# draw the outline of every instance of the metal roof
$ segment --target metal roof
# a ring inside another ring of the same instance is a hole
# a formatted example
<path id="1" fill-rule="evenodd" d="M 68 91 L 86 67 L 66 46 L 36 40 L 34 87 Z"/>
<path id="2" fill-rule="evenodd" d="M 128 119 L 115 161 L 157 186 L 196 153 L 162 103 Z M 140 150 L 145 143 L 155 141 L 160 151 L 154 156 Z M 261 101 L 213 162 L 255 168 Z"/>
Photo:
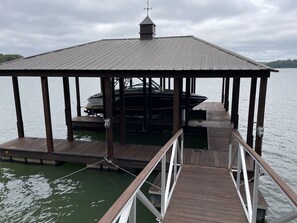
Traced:
<path id="1" fill-rule="evenodd" d="M 6 71 L 80 71 L 94 71 L 98 72 L 103 71 L 123 71 L 127 70 L 132 71 L 227 71 L 238 71 L 242 70 L 249 71 L 275 71 L 269 67 L 247 58 L 192 36 L 182 36 L 180 37 L 161 37 L 150 40 L 140 40 L 139 38 L 131 39 L 112 39 L 102 40 L 72 47 L 58 50 L 5 63 L 0 65 L 0 75 Z"/>
<path id="2" fill-rule="evenodd" d="M 149 16 L 148 16 L 139 24 L 142 25 L 155 25 L 152 20 L 151 20 Z"/>

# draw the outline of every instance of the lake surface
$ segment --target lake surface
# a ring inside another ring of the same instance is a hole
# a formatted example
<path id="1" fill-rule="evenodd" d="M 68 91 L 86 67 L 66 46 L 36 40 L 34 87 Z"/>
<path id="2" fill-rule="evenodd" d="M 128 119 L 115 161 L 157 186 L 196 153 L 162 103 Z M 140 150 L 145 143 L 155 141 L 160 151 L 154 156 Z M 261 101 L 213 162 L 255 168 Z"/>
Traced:
<path id="1" fill-rule="evenodd" d="M 56 167 L 44 165 L 29 165 L 17 163 L 0 162 L 0 222 L 97 222 L 133 179 L 129 174 L 109 171 L 85 170 L 68 178 L 61 180 L 57 179 L 84 167 L 78 164 L 68 164 Z M 297 69 L 281 69 L 279 73 L 273 73 L 269 79 L 268 86 L 265 122 L 265 135 L 263 139 L 263 157 L 293 190 L 297 193 L 297 178 L 295 174 L 297 170 L 297 151 L 295 142 L 297 131 L 297 92 L 296 88 L 297 82 Z M 40 78 L 19 78 L 25 134 L 32 137 L 45 137 L 40 82 Z M 0 144 L 17 137 L 16 122 L 11 78 L 0 77 Z M 58 78 L 49 78 L 53 133 L 55 138 L 67 138 L 65 125 L 62 80 Z M 271 206 L 268 215 L 268 220 L 288 210 L 286 203 L 266 176 L 261 176 L 261 188 Z M 208 101 L 220 101 L 221 87 L 221 79 L 197 79 L 197 93 L 208 96 Z M 243 79 L 241 83 L 240 114 L 240 121 L 239 130 L 245 138 L 250 79 Z M 82 105 L 89 96 L 99 91 L 100 81 L 94 78 L 85 78 L 80 80 Z M 154 217 L 143 208 L 141 215 L 143 222 L 155 222 Z M 75 116 L 75 97 L 74 80 L 70 78 L 72 101 L 72 112 Z"/>

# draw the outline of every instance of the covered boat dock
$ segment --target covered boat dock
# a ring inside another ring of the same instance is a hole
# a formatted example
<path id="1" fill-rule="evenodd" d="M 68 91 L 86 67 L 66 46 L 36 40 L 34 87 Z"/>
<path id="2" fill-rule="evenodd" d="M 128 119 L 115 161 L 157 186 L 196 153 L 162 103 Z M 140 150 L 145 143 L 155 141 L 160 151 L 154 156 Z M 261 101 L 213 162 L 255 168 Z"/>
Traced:
<path id="1" fill-rule="evenodd" d="M 120 166 L 139 168 L 146 168 L 160 151 L 161 146 L 128 144 L 126 141 L 127 127 L 130 121 L 125 114 L 124 82 L 125 78 L 139 77 L 143 79 L 143 95 L 150 97 L 152 78 L 158 78 L 161 86 L 166 89 L 166 79 L 169 88 L 173 88 L 173 107 L 171 125 L 173 135 L 182 132 L 181 128 L 194 127 L 190 130 L 194 133 L 201 128 L 206 128 L 208 145 L 207 150 L 199 150 L 191 148 L 184 149 L 183 156 L 185 167 L 197 177 L 196 182 L 204 181 L 205 187 L 215 191 L 222 191 L 221 186 L 214 182 L 205 180 L 212 176 L 219 176 L 225 179 L 215 178 L 221 183 L 228 182 L 223 192 L 231 195 L 230 206 L 231 210 L 234 204 L 237 208 L 226 212 L 221 209 L 214 209 L 210 202 L 210 197 L 202 202 L 208 204 L 207 209 L 215 215 L 220 210 L 230 217 L 232 213 L 241 219 L 246 217 L 244 211 L 237 205 L 239 199 L 233 203 L 232 199 L 237 197 L 235 188 L 230 190 L 231 178 L 227 173 L 228 161 L 229 138 L 231 133 L 238 135 L 240 90 L 241 79 L 246 78 L 251 81 L 249 104 L 246 143 L 261 156 L 262 144 L 262 138 L 261 131 L 264 126 L 264 118 L 267 82 L 271 72 L 275 71 L 269 67 L 205 41 L 192 36 L 155 37 L 155 25 L 148 16 L 140 25 L 140 38 L 124 39 L 108 39 L 84 44 L 46 53 L 10 62 L 0 65 L 0 76 L 7 76 L 12 77 L 17 121 L 18 137 L 0 145 L 0 155 L 2 159 L 9 160 L 45 163 L 49 161 L 78 162 L 92 164 L 109 165 L 113 163 Z M 36 77 L 40 78 L 43 100 L 44 125 L 46 134 L 43 138 L 38 138 L 26 136 L 24 131 L 18 77 Z M 193 110 L 206 112 L 206 117 L 204 121 L 199 121 L 192 117 L 190 109 L 185 109 L 185 119 L 182 118 L 181 98 L 184 90 L 188 98 L 196 89 L 195 85 L 199 78 L 218 78 L 222 80 L 221 85 L 216 87 L 221 88 L 218 102 L 205 102 L 197 106 Z M 48 81 L 50 77 L 61 77 L 63 82 L 67 139 L 53 139 L 50 97 Z M 83 77 L 89 77 L 100 80 L 104 101 L 104 114 L 100 117 L 83 117 L 81 113 L 80 87 L 79 79 Z M 106 141 L 83 141 L 74 139 L 73 124 L 82 123 L 86 126 L 104 125 L 106 133 Z M 205 222 L 208 218 L 201 218 L 201 212 L 189 213 L 180 204 L 179 209 L 169 209 L 167 214 L 171 215 L 171 219 L 176 219 L 175 213 L 185 214 L 195 222 Z M 121 111 L 120 117 L 114 117 L 114 80 L 119 80 Z M 76 88 L 76 117 L 73 117 L 70 99 L 69 78 L 75 78 Z M 144 124 L 151 124 L 155 121 L 150 114 L 149 106 L 144 103 L 144 113 L 139 120 Z M 187 187 L 183 188 L 184 192 L 177 188 L 177 194 L 181 192 L 185 198 L 189 192 L 193 197 L 199 196 Z M 115 124 L 119 126 L 120 132 L 120 142 L 114 143 L 114 130 Z M 187 184 L 194 179 L 190 174 L 188 179 L 180 177 L 180 184 Z M 108 212 L 101 222 L 108 222 L 112 220 L 107 217 L 114 213 Z M 258 81 L 259 83 L 258 106 L 256 106 L 256 94 Z M 229 218 L 218 218 L 213 217 L 216 221 L 227 222 Z M 253 127 L 256 120 L 258 133 L 257 135 Z M 165 222 L 171 222 L 169 217 Z M 247 167 L 253 168 L 252 164 Z"/>

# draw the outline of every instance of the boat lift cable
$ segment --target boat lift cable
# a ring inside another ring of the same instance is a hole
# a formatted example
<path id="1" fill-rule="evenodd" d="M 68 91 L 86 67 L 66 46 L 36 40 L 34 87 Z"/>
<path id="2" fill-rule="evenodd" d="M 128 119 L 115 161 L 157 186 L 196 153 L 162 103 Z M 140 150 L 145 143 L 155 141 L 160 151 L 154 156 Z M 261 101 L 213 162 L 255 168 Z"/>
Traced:
<path id="1" fill-rule="evenodd" d="M 60 178 L 54 180 L 48 183 L 51 184 L 61 180 L 69 177 L 73 175 L 83 171 L 94 166 L 99 164 L 105 161 L 105 159 L 102 160 L 97 162 L 93 164 L 87 166 L 83 168 L 71 173 Z"/>
<path id="2" fill-rule="evenodd" d="M 117 168 L 132 176 L 136 178 L 138 176 L 121 167 L 114 163 L 106 157 L 104 157 L 105 161 Z M 155 185 L 152 183 L 148 181 L 145 181 L 146 183 L 160 190 L 162 189 L 156 185 Z"/>

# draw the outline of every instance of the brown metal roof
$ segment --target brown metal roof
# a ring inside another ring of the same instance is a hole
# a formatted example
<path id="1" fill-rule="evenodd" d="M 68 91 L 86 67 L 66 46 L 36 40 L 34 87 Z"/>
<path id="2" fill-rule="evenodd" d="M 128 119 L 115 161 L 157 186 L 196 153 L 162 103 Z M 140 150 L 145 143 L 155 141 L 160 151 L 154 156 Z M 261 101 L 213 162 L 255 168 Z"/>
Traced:
<path id="1" fill-rule="evenodd" d="M 185 36 L 181 37 L 167 37 L 155 38 L 151 40 L 129 39 L 116 39 L 102 40 L 72 47 L 46 53 L 6 63 L 0 65 L 0 75 L 5 73 L 5 71 L 79 71 L 97 71 L 95 72 L 106 71 L 112 72 L 119 71 L 213 71 L 261 71 L 265 70 L 269 72 L 274 70 L 264 65 L 212 44 L 192 36 Z"/>

